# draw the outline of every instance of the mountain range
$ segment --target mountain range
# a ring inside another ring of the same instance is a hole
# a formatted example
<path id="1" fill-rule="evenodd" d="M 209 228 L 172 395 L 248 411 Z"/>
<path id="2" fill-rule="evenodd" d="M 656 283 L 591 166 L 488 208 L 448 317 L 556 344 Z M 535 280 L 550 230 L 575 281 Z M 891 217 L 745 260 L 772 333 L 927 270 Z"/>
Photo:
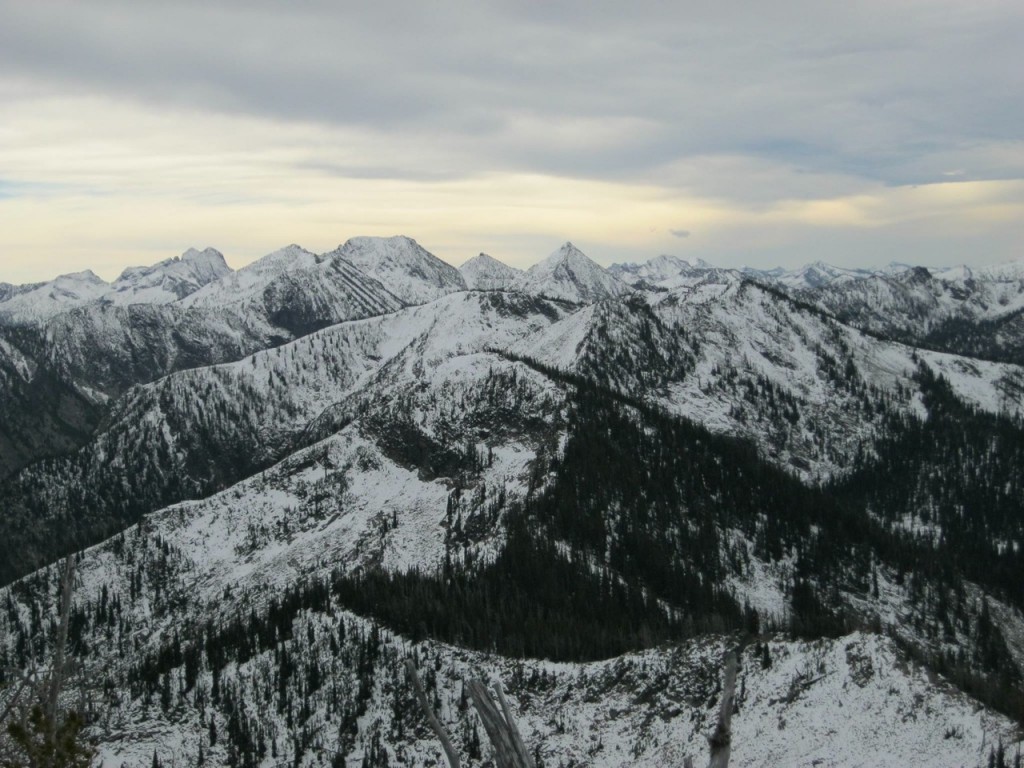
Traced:
<path id="1" fill-rule="evenodd" d="M 734 765 L 984 765 L 1019 741 L 1024 714 L 1024 261 L 990 268 L 850 270 L 815 264 L 799 270 L 733 270 L 669 256 L 603 268 L 569 242 L 525 272 L 481 254 L 456 270 L 409 238 L 357 238 L 321 255 L 292 244 L 234 272 L 212 248 L 129 271 L 109 285 L 88 271 L 29 286 L 0 285 L 0 668 L 44 664 L 53 646 L 60 557 L 75 552 L 77 574 L 70 636 L 103 765 L 435 765 L 441 757 L 402 669 L 408 657 L 424 670 L 434 706 L 470 765 L 489 759 L 479 722 L 465 703 L 465 680 L 500 678 L 538 765 L 626 766 L 702 761 L 717 705 L 723 653 L 739 648 L 741 693 L 734 719 Z"/>

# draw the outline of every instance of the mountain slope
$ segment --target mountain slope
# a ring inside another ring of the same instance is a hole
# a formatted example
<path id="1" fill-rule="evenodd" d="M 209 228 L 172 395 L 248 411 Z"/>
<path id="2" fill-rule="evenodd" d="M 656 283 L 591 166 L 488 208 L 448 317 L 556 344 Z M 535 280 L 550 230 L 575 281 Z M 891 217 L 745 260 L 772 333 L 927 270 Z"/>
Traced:
<path id="1" fill-rule="evenodd" d="M 418 708 L 402 664 L 410 657 L 424 670 L 434 705 L 468 765 L 480 765 L 488 754 L 477 721 L 465 704 L 464 681 L 476 678 L 501 680 L 529 749 L 546 764 L 574 763 L 598 766 L 655 766 L 681 763 L 684 756 L 702 759 L 718 704 L 720 659 L 731 643 L 719 636 L 585 665 L 502 659 L 431 642 L 412 644 L 340 609 L 332 593 L 313 582 L 277 591 L 258 612 L 247 613 L 245 604 L 217 624 L 170 624 L 181 615 L 168 608 L 183 601 L 200 617 L 188 573 L 188 556 L 170 545 L 144 546 L 140 537 L 128 537 L 83 564 L 80 608 L 98 617 L 76 629 L 88 666 L 99 665 L 111 626 L 115 643 L 140 643 L 145 649 L 135 661 L 113 661 L 102 675 L 121 695 L 103 702 L 105 717 L 116 737 L 100 743 L 103 764 L 147 766 L 156 752 L 163 762 L 193 763 L 201 752 L 209 764 L 279 762 L 311 766 L 327 757 L 339 765 L 382 765 L 385 759 L 423 766 L 444 759 Z M 909 664 L 890 641 L 862 634 L 834 641 L 751 644 L 741 656 L 742 691 L 734 717 L 733 764 L 742 766 L 811 764 L 893 766 L 943 764 L 985 765 L 989 745 L 1013 743 L 1013 726 Z M 162 575 L 164 586 L 140 574 L 139 564 Z M 126 636 L 115 627 L 123 624 L 143 630 Z"/>
<path id="2" fill-rule="evenodd" d="M 189 296 L 182 302 L 182 306 L 214 310 L 231 315 L 251 324 L 262 321 L 271 333 L 286 331 L 284 338 L 297 336 L 346 320 L 383 314 L 400 308 L 404 304 L 379 282 L 335 254 L 317 256 L 295 244 L 278 250 Z"/>
<path id="3" fill-rule="evenodd" d="M 470 766 L 485 762 L 478 725 L 459 695 L 466 676 L 499 675 L 509 691 L 531 748 L 548 764 L 651 765 L 702 757 L 716 705 L 722 653 L 738 645 L 743 658 L 734 757 L 737 764 L 987 764 L 988 748 L 1020 737 L 1013 725 L 1024 721 L 1024 598 L 1019 577 L 1024 546 L 1024 368 L 911 346 L 860 331 L 808 299 L 728 273 L 659 260 L 630 289 L 566 246 L 528 291 L 447 291 L 415 266 L 425 258 L 406 240 L 385 271 L 395 285 L 444 294 L 411 307 L 338 251 L 319 256 L 290 246 L 242 275 L 234 303 L 228 275 L 172 305 L 77 308 L 49 358 L 29 344 L 56 324 L 0 332 L 0 376 L 29 392 L 44 359 L 106 416 L 79 452 L 24 468 L 0 486 L 0 567 L 8 586 L 0 591 L 0 666 L 28 667 L 52 649 L 56 567 L 28 572 L 61 552 L 100 542 L 80 553 L 71 648 L 95 706 L 90 729 L 111 764 L 163 762 L 247 765 L 423 765 L 439 759 L 400 669 L 411 655 Z M 188 346 L 162 335 L 195 317 L 193 344 L 274 343 L 233 362 L 184 369 L 119 392 L 118 372 L 178 366 Z M 124 363 L 105 367 L 85 353 L 116 342 Z M 331 317 L 373 312 L 290 338 Z M 369 268 L 390 248 L 371 241 Z M 561 299 L 540 298 L 543 285 L 564 289 Z"/>
<path id="4" fill-rule="evenodd" d="M 561 370 L 580 374 L 698 421 L 713 431 L 755 440 L 766 459 L 818 478 L 845 471 L 860 452 L 869 451 L 891 414 L 922 415 L 916 372 L 921 358 L 949 380 L 959 396 L 993 413 L 1024 412 L 1024 372 L 1017 366 L 976 361 L 912 348 L 870 337 L 839 323 L 823 313 L 754 283 L 709 283 L 639 298 L 588 307 L 517 343 L 510 351 Z"/>
<path id="5" fill-rule="evenodd" d="M 0 478 L 32 461 L 80 446 L 101 421 L 111 400 L 135 385 L 150 382 L 175 371 L 227 362 L 345 320 L 381 315 L 399 309 L 403 304 L 378 282 L 339 257 L 320 258 L 293 245 L 239 271 L 223 275 L 178 302 L 124 305 L 101 301 L 57 314 L 40 325 L 0 328 L 0 368 L 10 372 L 0 378 L 0 398 L 9 403 L 8 416 L 0 405 L 0 428 L 10 437 L 0 441 Z M 18 424 L 17 413 L 40 413 L 40 431 Z M 207 252 L 194 256 L 199 264 L 218 261 Z M 146 272 L 137 284 L 148 285 L 156 273 Z M 168 262 L 164 273 L 184 262 Z M 160 282 L 156 290 L 164 291 L 168 283 Z"/>
<path id="6" fill-rule="evenodd" d="M 876 276 L 874 272 L 868 270 L 837 267 L 821 261 L 818 261 L 793 270 L 778 269 L 766 270 L 747 268 L 742 270 L 746 276 L 775 284 L 790 290 L 815 290 L 844 285 L 856 281 Z"/>
<path id="7" fill-rule="evenodd" d="M 930 270 L 915 266 L 894 274 L 878 274 L 860 280 L 838 281 L 799 293 L 800 299 L 814 303 L 844 321 L 871 332 L 910 343 L 950 352 L 1024 364 L 1024 266 L 1019 262 L 978 269 Z"/>
<path id="8" fill-rule="evenodd" d="M 608 268 L 609 272 L 623 282 L 635 288 L 651 290 L 668 290 L 710 282 L 721 282 L 738 279 L 738 275 L 732 271 L 718 268 L 701 259 L 684 260 L 670 255 L 661 255 L 641 264 L 630 263 L 614 264 Z"/>
<path id="9" fill-rule="evenodd" d="M 315 268 L 318 262 L 316 255 L 297 245 L 292 244 L 266 255 L 235 272 L 223 276 L 183 302 L 183 306 L 217 306 L 225 304 L 247 304 L 257 299 L 273 281 L 290 272 Z"/>
<path id="10" fill-rule="evenodd" d="M 134 521 L 141 514 L 182 499 L 205 496 L 262 469 L 317 437 L 305 433 L 319 419 L 349 421 L 352 413 L 362 411 L 367 422 L 378 411 L 425 400 L 423 422 L 415 425 L 410 435 L 424 431 L 432 421 L 424 413 L 438 410 L 439 404 L 488 374 L 490 366 L 507 367 L 485 351 L 492 344 L 506 345 L 557 320 L 565 311 L 556 304 L 519 295 L 460 293 L 430 304 L 375 318 L 341 324 L 234 363 L 179 372 L 144 387 L 136 387 L 113 404 L 105 427 L 76 454 L 29 467 L 0 486 L 6 514 L 0 521 L 5 537 L 0 577 L 4 582 L 44 562 L 46 551 L 84 545 Z M 447 433 L 458 419 L 448 416 L 438 437 L 446 444 L 462 445 Z M 386 436 L 388 420 L 382 416 L 373 421 Z M 499 434 L 503 428 L 498 422 L 488 428 Z"/>
<path id="11" fill-rule="evenodd" d="M 127 694 L 103 703 L 106 720 L 117 729 L 102 747 L 111 760 L 147 760 L 154 749 L 169 757 L 195 755 L 202 743 L 208 761 L 224 760 L 231 749 L 258 762 L 274 750 L 279 758 L 314 764 L 317 759 L 342 754 L 377 765 L 385 754 L 437 755 L 421 726 L 400 664 L 413 649 L 438 685 L 442 714 L 465 753 L 473 754 L 473 722 L 459 705 L 460 681 L 468 675 L 499 674 L 519 705 L 524 734 L 546 760 L 574 758 L 598 765 L 652 764 L 707 749 L 703 738 L 716 711 L 717 677 L 726 641 L 711 635 L 593 664 L 502 660 L 435 643 L 397 637 L 345 612 L 352 595 L 347 575 L 416 568 L 422 577 L 448 569 L 474 574 L 472 562 L 488 562 L 501 541 L 478 536 L 491 517 L 529 499 L 531 485 L 548 472 L 530 470 L 534 456 L 556 459 L 540 442 L 534 455 L 501 441 L 491 457 L 464 452 L 454 471 L 437 478 L 396 461 L 393 452 L 356 423 L 212 499 L 172 506 L 84 555 L 73 625 L 82 664 L 102 671 L 99 681 Z M 838 563 L 856 562 L 861 541 L 835 534 L 844 528 L 817 496 L 793 481 L 778 490 L 779 472 L 759 470 L 765 485 L 759 493 L 741 479 L 757 464 L 751 453 L 651 418 L 585 387 L 575 408 L 584 428 L 565 444 L 564 458 L 546 465 L 562 477 L 552 483 L 549 509 L 558 550 L 574 553 L 576 578 L 608 595 L 617 577 L 636 585 L 636 568 L 667 601 L 690 595 L 689 615 L 702 616 L 698 596 L 654 575 L 672 562 L 658 555 L 632 562 L 628 555 L 630 536 L 652 536 L 684 559 L 719 553 L 697 571 L 725 584 L 717 570 L 772 573 L 764 568 L 774 562 L 778 589 L 824 573 L 808 566 L 832 547 L 829 559 L 843 601 L 870 595 L 874 569 L 886 602 L 911 614 L 893 619 L 918 642 L 911 584 L 899 585 L 889 563 L 869 560 L 862 586 Z M 954 754 L 967 765 L 983 764 L 983 744 L 1014 738 L 1007 721 L 911 667 L 890 640 L 858 634 L 806 643 L 777 639 L 745 650 L 740 711 L 735 715 L 737 764 L 761 765 L 768 753 L 780 764 L 830 758 L 837 765 L 921 759 L 921 755 Z M 6 652 L 29 645 L 32 607 L 53 592 L 56 568 L 26 580 L 7 593 Z M 444 612 L 463 598 L 461 587 L 444 601 L 427 601 L 418 592 L 389 592 L 389 598 Z M 449 399 L 438 403 L 427 421 L 434 436 L 450 426 Z M 504 383 L 467 402 L 507 399 L 516 390 Z M 805 622 L 822 619 L 794 596 L 794 610 Z M 690 489 L 680 501 L 663 504 L 677 480 Z M 636 468 L 668 480 L 667 484 L 636 483 Z M 366 580 L 355 582 L 359 594 L 381 608 Z M 553 637 L 573 635 L 573 625 L 549 623 Z M 765 505 L 733 502 L 768 500 L 786 515 L 764 514 Z M 729 531 L 753 523 L 749 544 Z M 780 556 L 769 555 L 779 534 L 789 543 Z M 583 482 L 580 469 L 615 484 Z M 501 593 L 490 592 L 491 611 L 502 611 Z M 618 470 L 614 473 L 592 459 L 603 454 Z M 689 463 L 690 472 L 648 460 Z M 428 393 L 411 410 L 424 413 L 431 400 Z M 593 542 L 590 558 L 580 557 L 580 542 Z M 969 630 L 982 619 L 966 606 Z M 543 391 L 543 378 L 518 365 Z M 716 451 L 732 451 L 730 461 L 714 461 Z M 480 373 L 494 370 L 502 358 L 492 357 Z M 698 547 L 679 537 L 689 527 Z M 794 511 L 790 502 L 802 497 L 809 503 Z M 122 657 L 111 653 L 117 647 L 136 649 Z"/>

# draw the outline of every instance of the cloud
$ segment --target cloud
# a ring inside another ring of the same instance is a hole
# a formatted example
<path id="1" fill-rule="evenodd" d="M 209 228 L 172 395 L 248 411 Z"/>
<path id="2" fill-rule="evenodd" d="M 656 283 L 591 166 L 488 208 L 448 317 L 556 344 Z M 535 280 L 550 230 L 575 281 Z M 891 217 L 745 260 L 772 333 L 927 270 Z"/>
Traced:
<path id="1" fill-rule="evenodd" d="M 670 234 L 677 238 L 688 238 L 691 234 L 690 230 L 682 229 L 669 229 Z"/>
<path id="2" fill-rule="evenodd" d="M 0 0 L 5 22 L 0 31 L 0 61 L 4 71 L 54 85 L 178 108 L 209 110 L 387 133 L 395 143 L 415 141 L 426 156 L 455 155 L 458 167 L 633 179 L 687 157 L 729 153 L 774 160 L 819 172 L 853 174 L 892 184 L 928 181 L 950 167 L 926 161 L 932 155 L 992 141 L 1018 141 L 1024 106 L 1006 96 L 1021 85 L 1015 31 L 1024 32 L 1021 10 L 1012 2 L 992 3 L 968 11 L 953 1 L 920 4 L 896 17 L 877 1 L 830 9 L 795 0 L 735 13 L 706 4 L 566 4 L 558 10 L 522 8 L 513 3 L 474 4 L 398 2 L 352 9 L 329 3 L 162 3 L 107 0 L 37 4 Z M 910 161 L 917 169 L 912 180 L 903 168 Z"/>
<path id="3" fill-rule="evenodd" d="M 184 210 L 246 203 L 281 206 L 281 223 L 306 221 L 299 206 L 352 206 L 362 188 L 380 206 L 348 221 L 357 229 L 420 221 L 446 222 L 445 242 L 463 242 L 472 230 L 461 210 L 493 205 L 487 220 L 502 243 L 514 225 L 522 230 L 521 255 L 565 222 L 559 238 L 585 239 L 586 201 L 618 199 L 617 230 L 591 223 L 603 234 L 595 249 L 666 247 L 682 214 L 710 249 L 728 242 L 750 262 L 757 244 L 738 244 L 744 222 L 772 216 L 771 242 L 811 243 L 802 227 L 853 225 L 876 220 L 848 201 L 887 197 L 888 191 L 951 181 L 994 182 L 1024 179 L 1024 101 L 1005 97 L 1024 89 L 1018 42 L 1024 34 L 1024 6 L 1013 0 L 935 0 L 907 5 L 896 15 L 880 0 L 834 6 L 800 0 L 735 5 L 589 2 L 521 3 L 394 2 L 351 6 L 332 2 L 97 0 L 93 2 L 0 0 L 0 165 L 10 185 L 41 185 L 115 199 L 143 197 Z M 546 179 L 545 190 L 572 190 L 577 199 L 542 196 L 548 210 L 500 192 L 501 183 L 520 190 L 523 178 Z M 969 248 L 981 259 L 1004 246 L 977 233 Z M 973 220 L 967 200 L 941 209 L 950 222 Z M 200 217 L 180 219 L 183 237 L 208 223 Z M 274 244 L 304 238 L 303 231 L 283 231 Z M 116 240 L 116 209 L 112 203 L 105 223 Z M 7 252 L 17 233 L 2 232 L 0 248 Z M 471 201 L 459 195 L 471 187 L 486 198 Z M 792 248 L 786 258 L 799 258 L 811 245 Z M 403 195 L 377 195 L 390 184 Z M 924 234 L 920 257 L 933 245 Z"/>

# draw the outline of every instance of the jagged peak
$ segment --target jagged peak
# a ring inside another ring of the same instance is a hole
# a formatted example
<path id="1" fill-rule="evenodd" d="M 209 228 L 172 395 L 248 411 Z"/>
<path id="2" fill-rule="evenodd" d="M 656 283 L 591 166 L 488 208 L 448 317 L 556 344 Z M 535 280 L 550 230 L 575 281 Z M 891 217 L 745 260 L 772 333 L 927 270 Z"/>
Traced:
<path id="1" fill-rule="evenodd" d="M 908 280 L 912 282 L 926 282 L 932 278 L 932 273 L 927 267 L 921 266 L 914 266 L 905 273 L 904 273 Z"/>
<path id="2" fill-rule="evenodd" d="M 216 249 L 211 247 L 207 247 L 202 250 L 190 247 L 181 255 L 180 260 L 184 262 L 197 262 L 201 263 L 220 262 L 226 263 L 223 253 Z"/>
<path id="3" fill-rule="evenodd" d="M 208 247 L 201 251 L 190 247 L 180 256 L 170 257 L 148 266 L 134 266 L 125 268 L 113 284 L 118 286 L 161 275 L 173 276 L 195 281 L 198 287 L 231 272 L 222 253 L 213 248 Z"/>

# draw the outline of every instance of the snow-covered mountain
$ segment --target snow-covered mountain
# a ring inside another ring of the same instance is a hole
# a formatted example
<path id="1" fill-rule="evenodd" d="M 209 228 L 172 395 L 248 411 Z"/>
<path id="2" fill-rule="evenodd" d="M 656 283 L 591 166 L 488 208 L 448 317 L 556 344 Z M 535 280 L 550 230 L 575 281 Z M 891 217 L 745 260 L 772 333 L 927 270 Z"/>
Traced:
<path id="1" fill-rule="evenodd" d="M 457 269 L 439 259 L 410 238 L 401 236 L 387 238 L 371 237 L 351 238 L 328 255 L 340 257 L 381 282 L 400 299 L 407 304 L 421 304 L 467 288 L 465 281 Z"/>
<path id="2" fill-rule="evenodd" d="M 832 282 L 816 290 L 798 291 L 796 295 L 819 306 L 843 321 L 872 332 L 914 344 L 981 357 L 1024 363 L 1024 261 L 985 268 L 960 267 L 942 270 L 913 267 L 894 274 L 877 274 L 863 279 Z"/>
<path id="3" fill-rule="evenodd" d="M 741 270 L 747 276 L 775 283 L 792 290 L 817 290 L 836 283 L 844 283 L 870 277 L 877 273 L 871 270 L 841 268 L 818 261 L 793 270 L 778 269 L 762 270 L 747 267 Z"/>
<path id="4" fill-rule="evenodd" d="M 4 282 L 0 282 L 0 303 L 8 301 L 11 298 L 22 293 L 34 290 L 40 287 L 43 283 L 38 283 L 19 285 L 12 284 Z"/>
<path id="5" fill-rule="evenodd" d="M 474 290 L 516 290 L 523 281 L 524 275 L 522 271 L 509 266 L 484 253 L 480 253 L 463 264 L 459 269 L 468 288 Z"/>
<path id="6" fill-rule="evenodd" d="M 232 272 L 220 252 L 212 248 L 201 250 L 189 249 L 182 256 L 166 260 L 150 267 L 135 267 L 126 269 L 101 298 L 118 305 L 141 304 L 161 304 L 170 303 L 189 296 L 203 287 L 220 279 Z"/>
<path id="7" fill-rule="evenodd" d="M 268 254 L 237 271 L 222 276 L 188 297 L 182 302 L 183 306 L 200 306 L 243 305 L 258 301 L 271 284 L 288 274 L 299 273 L 315 269 L 321 260 L 315 255 L 295 243 Z"/>
<path id="8" fill-rule="evenodd" d="M 740 274 L 734 271 L 718 268 L 699 258 L 686 260 L 670 255 L 661 255 L 643 263 L 628 263 L 614 264 L 607 270 L 623 282 L 635 288 L 650 290 L 669 290 L 685 287 L 695 287 L 705 283 L 719 283 L 737 281 Z"/>
<path id="9" fill-rule="evenodd" d="M 1011 261 L 983 267 L 973 270 L 972 275 L 978 279 L 1002 282 L 1019 282 L 1024 281 L 1024 257 Z"/>
<path id="10" fill-rule="evenodd" d="M 217 252 L 209 251 L 123 277 L 118 283 L 137 287 L 121 291 L 123 302 L 114 302 L 98 283 L 97 298 L 71 309 L 65 306 L 40 322 L 0 328 L 0 404 L 0 477 L 34 460 L 80 447 L 102 420 L 113 400 L 134 385 L 149 382 L 176 371 L 230 361 L 339 322 L 396 311 L 404 304 L 376 280 L 337 256 L 317 256 L 296 246 L 288 246 L 236 272 L 222 273 Z M 168 302 L 168 286 L 185 286 L 167 277 L 187 271 L 197 278 L 220 276 L 182 299 Z M 149 299 L 148 303 L 128 302 L 129 295 Z"/>
<path id="11" fill-rule="evenodd" d="M 295 337 L 344 320 L 387 313 L 402 307 L 404 302 L 377 280 L 335 252 L 318 256 L 294 244 L 272 253 L 231 274 L 211 283 L 183 300 L 179 305 L 234 316 L 237 322 L 254 326 L 260 322 L 268 335 L 286 333 L 286 337 Z"/>
<path id="12" fill-rule="evenodd" d="M 43 323 L 67 311 L 97 303 L 107 303 L 122 306 L 138 304 L 160 305 L 175 302 L 232 272 L 221 253 L 211 248 L 200 251 L 188 249 L 182 256 L 170 258 L 151 266 L 126 268 L 114 283 L 108 283 L 89 270 L 62 276 L 48 282 L 24 286 L 7 286 L 6 290 L 0 288 L 0 324 L 22 325 Z"/>
<path id="13" fill-rule="evenodd" d="M 623 281 L 631 285 L 641 280 L 656 284 L 689 272 L 714 269 L 714 266 L 699 258 L 685 259 L 667 254 L 663 254 L 641 263 L 617 263 L 610 266 L 608 271 Z"/>
<path id="14" fill-rule="evenodd" d="M 527 271 L 520 289 L 531 294 L 580 303 L 590 303 L 628 294 L 630 288 L 584 254 L 570 242 L 566 242 L 563 246 Z"/>
<path id="15" fill-rule="evenodd" d="M 910 345 L 845 320 L 837 300 L 867 286 L 897 286 L 871 299 L 901 312 L 900 295 L 962 303 L 984 320 L 981 296 L 1014 298 L 1011 270 L 937 277 L 923 269 L 863 277 L 837 275 L 806 291 L 668 257 L 605 271 L 569 244 L 523 276 L 481 255 L 453 275 L 411 240 L 358 238 L 325 255 L 290 246 L 168 304 L 85 305 L 34 326 L 0 326 L 0 439 L 46 449 L 49 432 L 66 436 L 61 452 L 8 474 L 0 489 L 0 660 L 22 666 L 51 647 L 58 554 L 80 550 L 71 633 L 104 765 L 164 764 L 315 765 L 431 764 L 440 758 L 401 669 L 407 657 L 424 669 L 428 692 L 470 766 L 489 758 L 461 685 L 470 676 L 502 679 L 530 748 L 547 764 L 652 765 L 702 757 L 716 707 L 723 652 L 738 645 L 743 659 L 732 756 L 737 765 L 987 764 L 989 749 L 1020 738 L 1013 721 L 1024 672 L 1024 429 L 1024 370 L 1019 365 Z"/>
<path id="16" fill-rule="evenodd" d="M 91 552 L 81 566 L 76 601 L 100 614 L 79 635 L 92 649 L 115 643 L 139 647 L 133 655 L 107 659 L 96 653 L 86 657 L 91 668 L 105 662 L 104 677 L 118 693 L 102 702 L 105 726 L 115 737 L 100 742 L 101 765 L 150 766 L 156 753 L 161 763 L 191 764 L 202 754 L 207 765 L 238 762 L 356 765 L 402 762 L 416 766 L 444 764 L 440 746 L 421 717 L 403 664 L 412 659 L 427 676 L 432 703 L 467 765 L 481 765 L 490 755 L 481 726 L 466 701 L 465 682 L 475 679 L 501 682 L 527 746 L 545 765 L 570 764 L 615 768 L 681 765 L 686 756 L 703 762 L 719 704 L 721 658 L 732 647 L 730 638 L 710 636 L 586 665 L 506 658 L 431 641 L 411 642 L 346 611 L 332 591 L 278 584 L 262 596 L 275 610 L 241 653 L 230 639 L 245 625 L 242 607 L 256 596 L 229 579 L 237 572 L 192 572 L 204 562 L 165 533 L 165 520 L 151 527 Z M 936 766 L 981 766 L 1001 742 L 1010 753 L 1017 733 L 1013 723 L 984 709 L 907 659 L 891 639 L 857 632 L 847 637 L 809 642 L 779 639 L 748 645 L 741 655 L 741 690 L 733 720 L 731 765 Z M 201 616 L 219 617 L 204 628 L 202 646 L 193 640 Z M 235 611 L 225 606 L 225 591 L 241 604 Z M 39 583 L 53 582 L 51 571 Z"/>
<path id="17" fill-rule="evenodd" d="M 30 286 L 11 287 L 8 292 L 8 296 L 0 301 L 0 323 L 11 324 L 38 323 L 67 310 L 99 300 L 109 292 L 110 287 L 105 281 L 90 270 L 60 276 L 51 281 Z"/>

